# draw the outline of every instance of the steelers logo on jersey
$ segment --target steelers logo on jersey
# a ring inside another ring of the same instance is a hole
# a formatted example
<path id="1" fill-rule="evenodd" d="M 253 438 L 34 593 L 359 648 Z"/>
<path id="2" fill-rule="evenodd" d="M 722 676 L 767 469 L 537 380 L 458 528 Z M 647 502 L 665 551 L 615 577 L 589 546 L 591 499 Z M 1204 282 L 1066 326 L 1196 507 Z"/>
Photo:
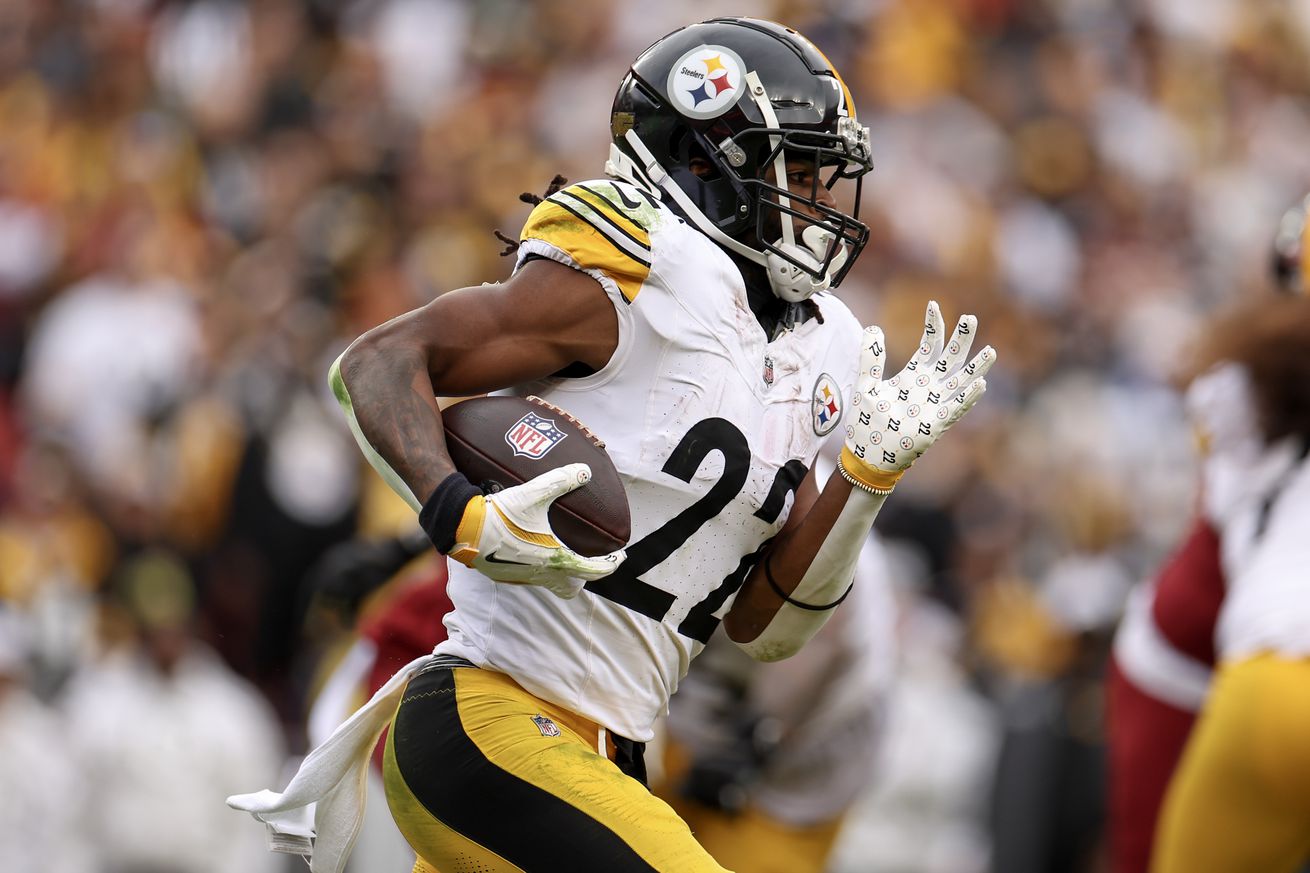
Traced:
<path id="1" fill-rule="evenodd" d="M 843 409 L 840 388 L 831 375 L 823 372 L 816 381 L 812 397 L 812 419 L 814 431 L 818 436 L 825 436 L 833 430 L 841 418 Z"/>
<path id="2" fill-rule="evenodd" d="M 745 67 L 739 56 L 729 49 L 719 46 L 702 46 L 685 54 L 671 69 L 666 86 L 669 96 L 682 114 L 692 118 L 705 119 L 719 116 L 733 106 L 745 93 Z"/>

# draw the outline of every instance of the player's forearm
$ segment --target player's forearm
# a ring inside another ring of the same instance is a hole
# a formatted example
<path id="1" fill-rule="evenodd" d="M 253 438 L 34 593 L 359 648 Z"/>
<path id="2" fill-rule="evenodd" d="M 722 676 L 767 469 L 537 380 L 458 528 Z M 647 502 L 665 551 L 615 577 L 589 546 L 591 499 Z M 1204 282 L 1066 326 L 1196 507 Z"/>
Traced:
<path id="1" fill-rule="evenodd" d="M 886 497 L 854 488 L 843 478 L 835 473 L 801 524 L 778 539 L 747 579 L 723 624 L 730 637 L 756 659 L 770 661 L 794 655 L 827 621 L 852 584 L 860 552 Z"/>
<path id="2" fill-rule="evenodd" d="M 446 449 L 441 419 L 424 356 L 419 350 L 391 346 L 367 335 L 355 343 L 333 364 L 330 375 L 331 386 L 345 413 L 352 432 L 371 465 L 417 513 L 438 485 L 454 470 Z"/>

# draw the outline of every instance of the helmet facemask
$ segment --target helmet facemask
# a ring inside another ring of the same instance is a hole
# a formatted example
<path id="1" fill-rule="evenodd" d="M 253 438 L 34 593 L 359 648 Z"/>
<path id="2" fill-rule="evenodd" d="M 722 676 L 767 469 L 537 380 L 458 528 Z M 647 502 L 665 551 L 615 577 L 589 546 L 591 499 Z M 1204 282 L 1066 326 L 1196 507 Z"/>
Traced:
<path id="1" fill-rule="evenodd" d="M 785 301 L 798 302 L 840 283 L 869 239 L 869 228 L 858 220 L 863 176 L 873 167 L 869 154 L 867 129 L 846 118 L 841 118 L 838 133 L 762 126 L 748 128 L 714 146 L 698 135 L 711 163 L 739 189 L 754 218 L 752 231 L 775 293 Z M 819 185 L 830 191 L 842 178 L 855 180 L 853 209 L 849 215 L 820 199 Z M 809 192 L 796 191 L 787 184 L 787 164 L 798 160 L 813 167 Z M 747 157 L 752 154 L 759 156 L 753 162 Z"/>

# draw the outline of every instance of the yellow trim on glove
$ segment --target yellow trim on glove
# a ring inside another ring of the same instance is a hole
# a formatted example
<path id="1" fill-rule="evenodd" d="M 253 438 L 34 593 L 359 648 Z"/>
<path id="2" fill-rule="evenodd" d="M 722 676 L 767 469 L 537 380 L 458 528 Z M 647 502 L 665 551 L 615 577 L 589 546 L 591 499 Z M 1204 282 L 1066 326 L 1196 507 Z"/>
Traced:
<path id="1" fill-rule="evenodd" d="M 890 493 L 904 473 L 904 469 L 896 471 L 885 471 L 870 467 L 854 455 L 849 448 L 844 446 L 839 459 L 838 468 L 841 473 L 851 484 L 877 495 L 886 495 Z"/>
<path id="2" fill-rule="evenodd" d="M 454 546 L 448 554 L 450 558 L 471 567 L 475 558 L 480 554 L 477 545 L 480 541 L 485 521 L 486 503 L 484 496 L 478 495 L 469 500 L 456 531 Z"/>
<path id="3" fill-rule="evenodd" d="M 562 547 L 560 540 L 549 534 L 537 533 L 529 531 L 517 525 L 497 506 L 493 503 L 491 505 L 507 528 L 511 535 L 520 540 L 532 544 L 553 549 Z"/>

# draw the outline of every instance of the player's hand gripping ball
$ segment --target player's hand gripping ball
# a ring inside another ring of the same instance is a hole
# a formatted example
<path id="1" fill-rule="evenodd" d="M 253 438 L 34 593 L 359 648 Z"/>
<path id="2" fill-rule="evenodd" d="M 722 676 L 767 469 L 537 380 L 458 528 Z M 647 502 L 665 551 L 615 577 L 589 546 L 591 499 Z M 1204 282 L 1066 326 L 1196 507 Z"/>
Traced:
<path id="1" fill-rule="evenodd" d="M 898 374 L 884 381 L 886 349 L 882 330 L 877 325 L 866 328 L 852 404 L 852 413 L 839 463 L 842 474 L 857 487 L 876 494 L 888 494 L 907 468 L 968 411 L 987 389 L 984 377 L 996 359 L 996 351 L 988 345 L 966 363 L 978 325 L 974 315 L 962 315 L 949 340 L 943 344 L 944 324 L 937 302 L 928 303 L 924 331 L 918 351 Z"/>
<path id="2" fill-rule="evenodd" d="M 577 595 L 586 581 L 611 574 L 625 558 L 624 548 L 630 536 L 629 507 L 621 480 L 601 441 L 568 413 L 537 398 L 497 396 L 467 400 L 448 407 L 442 415 L 447 447 L 455 467 L 486 494 L 473 499 L 465 511 L 450 557 L 498 581 L 540 585 L 565 599 Z"/>

